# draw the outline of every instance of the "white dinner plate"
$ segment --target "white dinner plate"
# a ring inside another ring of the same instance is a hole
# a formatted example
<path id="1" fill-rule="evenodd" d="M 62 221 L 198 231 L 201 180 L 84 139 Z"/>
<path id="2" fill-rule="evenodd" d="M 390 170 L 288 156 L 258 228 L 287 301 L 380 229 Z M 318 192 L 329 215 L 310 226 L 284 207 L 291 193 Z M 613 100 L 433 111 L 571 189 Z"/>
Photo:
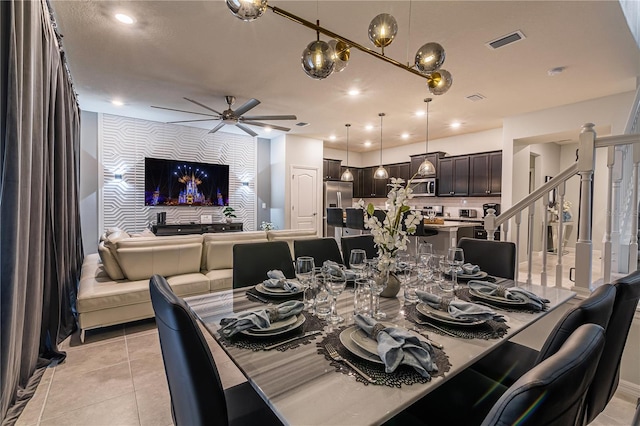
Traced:
<path id="1" fill-rule="evenodd" d="M 279 329 L 287 328 L 297 322 L 298 319 L 296 315 L 293 315 L 283 320 L 274 322 L 267 328 L 255 328 L 249 329 L 252 333 L 257 334 L 272 333 L 270 332 L 281 330 Z"/>
<path id="2" fill-rule="evenodd" d="M 457 276 L 458 279 L 467 280 L 477 279 L 481 279 L 487 277 L 488 275 L 485 271 L 481 271 L 474 273 L 470 274 L 464 273 L 458 273 Z M 446 275 L 450 276 L 449 274 Z"/>
<path id="3" fill-rule="evenodd" d="M 250 329 L 241 331 L 242 334 L 248 335 L 254 337 L 271 337 L 286 333 L 287 333 L 300 327 L 306 320 L 304 315 L 301 314 L 296 317 L 296 321 L 292 324 L 286 327 L 281 328 L 270 332 L 265 332 L 262 330 L 259 332 Z"/>
<path id="4" fill-rule="evenodd" d="M 453 317 L 447 312 L 439 311 L 424 303 L 420 303 L 416 305 L 416 310 L 422 315 L 428 318 L 441 323 L 452 325 L 457 327 L 462 326 L 462 327 L 475 326 L 480 325 L 486 322 L 485 320 L 462 319 Z"/>
<path id="5" fill-rule="evenodd" d="M 345 329 L 340 333 L 339 337 L 342 344 L 346 349 L 354 355 L 360 358 L 379 364 L 384 364 L 378 355 L 372 354 L 360 348 L 351 338 L 351 334 L 360 329 L 355 325 Z"/>
<path id="6" fill-rule="evenodd" d="M 290 292 L 284 289 L 280 288 L 267 288 L 261 283 L 255 286 L 256 291 L 262 294 L 272 297 L 287 297 L 294 296 L 300 294 L 303 290 L 301 289 L 295 292 Z"/>
<path id="7" fill-rule="evenodd" d="M 518 307 L 526 306 L 530 303 L 526 301 L 513 300 L 501 297 L 485 294 L 477 291 L 471 288 L 469 288 L 470 295 L 472 296 L 490 303 L 505 305 L 512 306 L 520 306 Z"/>

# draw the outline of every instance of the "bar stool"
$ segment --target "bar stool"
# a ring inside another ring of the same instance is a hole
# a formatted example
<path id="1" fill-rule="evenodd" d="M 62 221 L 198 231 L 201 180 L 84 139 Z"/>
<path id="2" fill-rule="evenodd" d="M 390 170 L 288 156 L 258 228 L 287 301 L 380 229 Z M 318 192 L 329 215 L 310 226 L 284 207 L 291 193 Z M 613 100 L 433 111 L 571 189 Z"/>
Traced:
<path id="1" fill-rule="evenodd" d="M 342 230 L 345 226 L 344 218 L 343 213 L 343 209 L 335 207 L 329 207 L 326 209 L 327 213 L 327 226 L 332 226 L 340 230 L 339 235 L 337 232 L 333 235 L 326 235 L 329 237 L 336 238 L 338 243 L 342 236 Z"/>
<path id="2" fill-rule="evenodd" d="M 363 209 L 351 208 L 345 208 L 346 216 L 346 228 L 358 230 L 362 232 L 368 230 L 365 226 L 364 215 L 365 213 Z"/>

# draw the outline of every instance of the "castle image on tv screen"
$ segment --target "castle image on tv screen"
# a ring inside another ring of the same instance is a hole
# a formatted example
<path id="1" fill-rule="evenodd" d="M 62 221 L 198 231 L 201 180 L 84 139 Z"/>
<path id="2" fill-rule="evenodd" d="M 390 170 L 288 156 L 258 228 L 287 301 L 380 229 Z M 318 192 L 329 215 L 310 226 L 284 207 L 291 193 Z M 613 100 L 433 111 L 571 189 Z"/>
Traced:
<path id="1" fill-rule="evenodd" d="M 223 165 L 150 158 L 145 158 L 145 205 L 150 206 L 227 206 L 229 202 L 229 165 Z"/>

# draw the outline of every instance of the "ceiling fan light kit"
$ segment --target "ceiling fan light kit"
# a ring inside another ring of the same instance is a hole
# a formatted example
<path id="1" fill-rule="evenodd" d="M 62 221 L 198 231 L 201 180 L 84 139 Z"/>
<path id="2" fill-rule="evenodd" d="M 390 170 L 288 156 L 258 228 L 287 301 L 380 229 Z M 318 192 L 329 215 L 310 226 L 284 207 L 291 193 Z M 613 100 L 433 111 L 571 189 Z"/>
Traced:
<path id="1" fill-rule="evenodd" d="M 433 95 L 440 95 L 446 93 L 452 85 L 453 80 L 451 74 L 447 71 L 440 69 L 445 59 L 445 51 L 439 43 L 426 43 L 417 52 L 415 56 L 415 63 L 411 67 L 384 55 L 384 48 L 390 44 L 395 39 L 398 29 L 397 21 L 393 16 L 384 13 L 376 16 L 369 24 L 368 35 L 371 42 L 377 47 L 382 48 L 380 53 L 320 26 L 318 21 L 314 23 L 275 6 L 269 6 L 267 0 L 226 0 L 226 4 L 233 15 L 244 21 L 252 21 L 260 17 L 268 7 L 276 14 L 315 31 L 317 35 L 317 40 L 309 44 L 303 52 L 301 60 L 304 72 L 313 79 L 324 79 L 333 73 L 342 71 L 347 65 L 350 55 L 350 48 L 354 48 L 411 73 L 427 79 L 427 88 Z M 319 38 L 320 33 L 333 39 L 327 43 L 322 42 Z"/>

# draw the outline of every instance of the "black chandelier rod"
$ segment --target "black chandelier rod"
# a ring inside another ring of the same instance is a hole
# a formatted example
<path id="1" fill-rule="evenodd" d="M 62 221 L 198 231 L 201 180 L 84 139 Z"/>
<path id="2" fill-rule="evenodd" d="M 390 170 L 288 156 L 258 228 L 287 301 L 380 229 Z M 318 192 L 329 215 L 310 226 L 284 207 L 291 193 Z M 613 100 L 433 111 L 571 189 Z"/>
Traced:
<path id="1" fill-rule="evenodd" d="M 358 43 L 348 39 L 325 28 L 319 25 L 304 19 L 275 6 L 267 5 L 268 8 L 278 15 L 287 18 L 292 21 L 332 38 L 346 43 L 349 47 L 353 47 L 376 58 L 384 61 L 420 77 L 427 79 L 430 76 L 423 74 L 417 70 L 407 66 L 398 61 L 383 55 Z"/>

